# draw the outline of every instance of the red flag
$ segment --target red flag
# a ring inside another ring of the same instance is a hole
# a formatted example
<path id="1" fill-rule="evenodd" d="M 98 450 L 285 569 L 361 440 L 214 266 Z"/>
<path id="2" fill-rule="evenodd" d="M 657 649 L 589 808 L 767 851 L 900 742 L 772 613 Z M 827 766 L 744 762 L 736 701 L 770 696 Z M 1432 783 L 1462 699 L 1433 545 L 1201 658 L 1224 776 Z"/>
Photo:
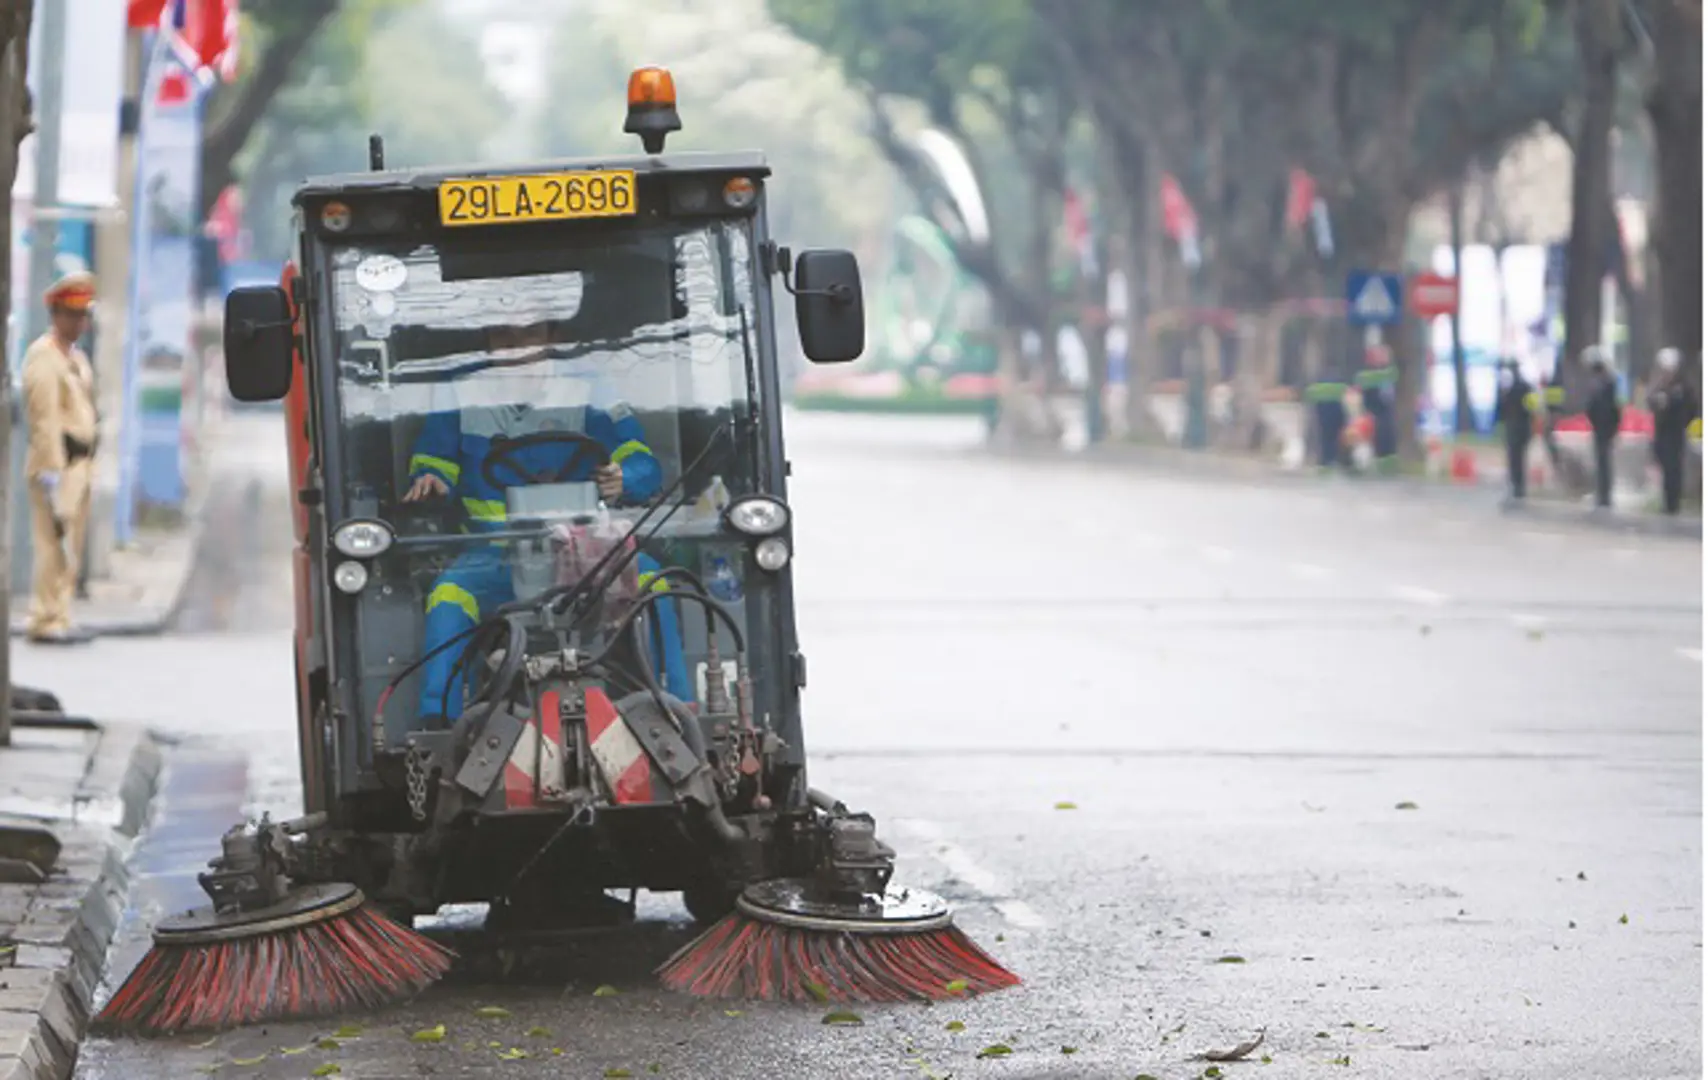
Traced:
<path id="1" fill-rule="evenodd" d="M 152 29 L 159 26 L 163 14 L 171 0 L 128 0 L 127 25 L 128 29 Z"/>
<path id="2" fill-rule="evenodd" d="M 162 77 L 157 100 L 158 105 L 170 105 L 181 104 L 190 100 L 191 96 L 189 77 L 182 71 L 167 71 Z"/>
<path id="3" fill-rule="evenodd" d="M 1171 238 L 1179 242 L 1189 235 L 1195 234 L 1197 224 L 1195 212 L 1176 179 L 1171 175 L 1165 173 L 1161 183 L 1161 195 L 1165 230 Z"/>
<path id="4" fill-rule="evenodd" d="M 184 36 L 201 67 L 218 69 L 223 77 L 229 79 L 234 73 L 237 38 L 238 0 L 189 0 Z"/>

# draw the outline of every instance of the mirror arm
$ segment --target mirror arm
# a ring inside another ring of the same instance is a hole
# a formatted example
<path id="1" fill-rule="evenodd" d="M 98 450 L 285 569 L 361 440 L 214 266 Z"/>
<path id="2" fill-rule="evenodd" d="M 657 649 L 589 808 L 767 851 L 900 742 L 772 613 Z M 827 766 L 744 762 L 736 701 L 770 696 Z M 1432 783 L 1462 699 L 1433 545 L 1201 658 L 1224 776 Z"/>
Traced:
<path id="1" fill-rule="evenodd" d="M 249 320 L 244 320 L 239 322 L 237 330 L 247 338 L 255 338 L 261 331 L 276 328 L 286 328 L 294 326 L 294 320 L 259 322 Z"/>
<path id="2" fill-rule="evenodd" d="M 838 283 L 826 289 L 796 289 L 792 283 L 790 270 L 786 267 L 781 267 L 779 272 L 785 291 L 794 296 L 821 296 L 826 297 L 839 304 L 846 304 L 851 302 L 853 291 L 851 287 L 845 284 Z"/>

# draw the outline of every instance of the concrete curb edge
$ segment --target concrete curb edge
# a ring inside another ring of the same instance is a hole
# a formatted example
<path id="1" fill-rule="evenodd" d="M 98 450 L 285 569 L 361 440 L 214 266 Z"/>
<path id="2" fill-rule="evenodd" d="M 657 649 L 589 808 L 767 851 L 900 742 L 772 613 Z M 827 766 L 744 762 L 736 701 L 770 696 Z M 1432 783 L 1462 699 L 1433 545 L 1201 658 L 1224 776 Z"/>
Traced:
<path id="1" fill-rule="evenodd" d="M 147 822 L 164 760 L 153 734 L 135 725 L 103 726 L 77 793 L 78 819 L 54 828 L 65 847 L 49 881 L 36 889 L 23 922 L 12 936 L 12 967 L 0 969 L 0 1019 L 0 1033 L 8 1056 L 0 1057 L 0 1080 L 65 1080 L 72 1075 L 104 970 L 107 951 L 120 923 L 130 887 L 125 851 Z"/>

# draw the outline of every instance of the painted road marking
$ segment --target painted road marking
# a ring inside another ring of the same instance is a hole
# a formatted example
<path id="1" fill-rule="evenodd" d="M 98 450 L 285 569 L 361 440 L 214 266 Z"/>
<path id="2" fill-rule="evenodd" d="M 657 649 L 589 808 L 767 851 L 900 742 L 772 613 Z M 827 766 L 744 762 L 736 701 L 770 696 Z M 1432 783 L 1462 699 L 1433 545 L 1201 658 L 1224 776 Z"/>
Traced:
<path id="1" fill-rule="evenodd" d="M 1398 598 L 1409 602 L 1433 606 L 1438 606 L 1443 604 L 1449 599 L 1445 594 L 1424 588 L 1407 585 L 1401 585 L 1390 588 L 1391 594 Z"/>
<path id="2" fill-rule="evenodd" d="M 1678 654 L 1687 659 L 1698 663 L 1702 663 L 1702 651 L 1699 649 L 1681 647 L 1676 650 Z"/>
<path id="3" fill-rule="evenodd" d="M 1216 546 L 1206 546 L 1201 549 L 1203 556 L 1211 561 L 1225 563 L 1233 559 L 1234 553 L 1227 548 Z"/>
<path id="4" fill-rule="evenodd" d="M 1523 613 L 1516 613 L 1509 616 L 1510 620 L 1518 627 L 1522 629 L 1541 629 L 1549 623 L 1548 617 L 1540 615 Z"/>
<path id="5" fill-rule="evenodd" d="M 895 821 L 898 827 L 930 845 L 929 854 L 945 867 L 955 879 L 986 898 L 1014 926 L 1027 929 L 1042 929 L 1047 923 L 1027 902 L 1014 898 L 1006 884 L 996 875 L 978 864 L 968 852 L 947 840 L 945 831 L 935 823 L 915 819 Z"/>
<path id="6" fill-rule="evenodd" d="M 1333 576 L 1333 571 L 1329 568 L 1309 563 L 1290 563 L 1288 569 L 1293 576 L 1309 580 L 1321 580 Z"/>

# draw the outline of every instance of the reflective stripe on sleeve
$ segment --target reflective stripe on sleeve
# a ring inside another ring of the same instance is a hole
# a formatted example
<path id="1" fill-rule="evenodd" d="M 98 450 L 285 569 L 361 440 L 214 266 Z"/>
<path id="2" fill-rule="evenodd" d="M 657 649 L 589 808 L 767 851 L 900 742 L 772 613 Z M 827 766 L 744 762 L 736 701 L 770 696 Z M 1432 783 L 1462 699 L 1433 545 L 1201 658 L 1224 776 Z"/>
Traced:
<path id="1" fill-rule="evenodd" d="M 610 463 L 619 465 L 630 456 L 641 453 L 652 456 L 652 450 L 644 443 L 637 440 L 629 440 L 616 448 L 610 455 Z"/>
<path id="2" fill-rule="evenodd" d="M 479 622 L 479 604 L 474 595 L 462 586 L 449 582 L 442 582 L 433 589 L 429 596 L 426 608 L 429 613 L 435 608 L 443 604 L 453 604 L 461 608 L 471 621 Z"/>
<path id="3" fill-rule="evenodd" d="M 454 486 L 458 481 L 461 469 L 457 463 L 431 455 L 423 454 L 416 454 L 411 457 L 409 467 L 411 474 L 427 471 L 436 473 Z"/>

